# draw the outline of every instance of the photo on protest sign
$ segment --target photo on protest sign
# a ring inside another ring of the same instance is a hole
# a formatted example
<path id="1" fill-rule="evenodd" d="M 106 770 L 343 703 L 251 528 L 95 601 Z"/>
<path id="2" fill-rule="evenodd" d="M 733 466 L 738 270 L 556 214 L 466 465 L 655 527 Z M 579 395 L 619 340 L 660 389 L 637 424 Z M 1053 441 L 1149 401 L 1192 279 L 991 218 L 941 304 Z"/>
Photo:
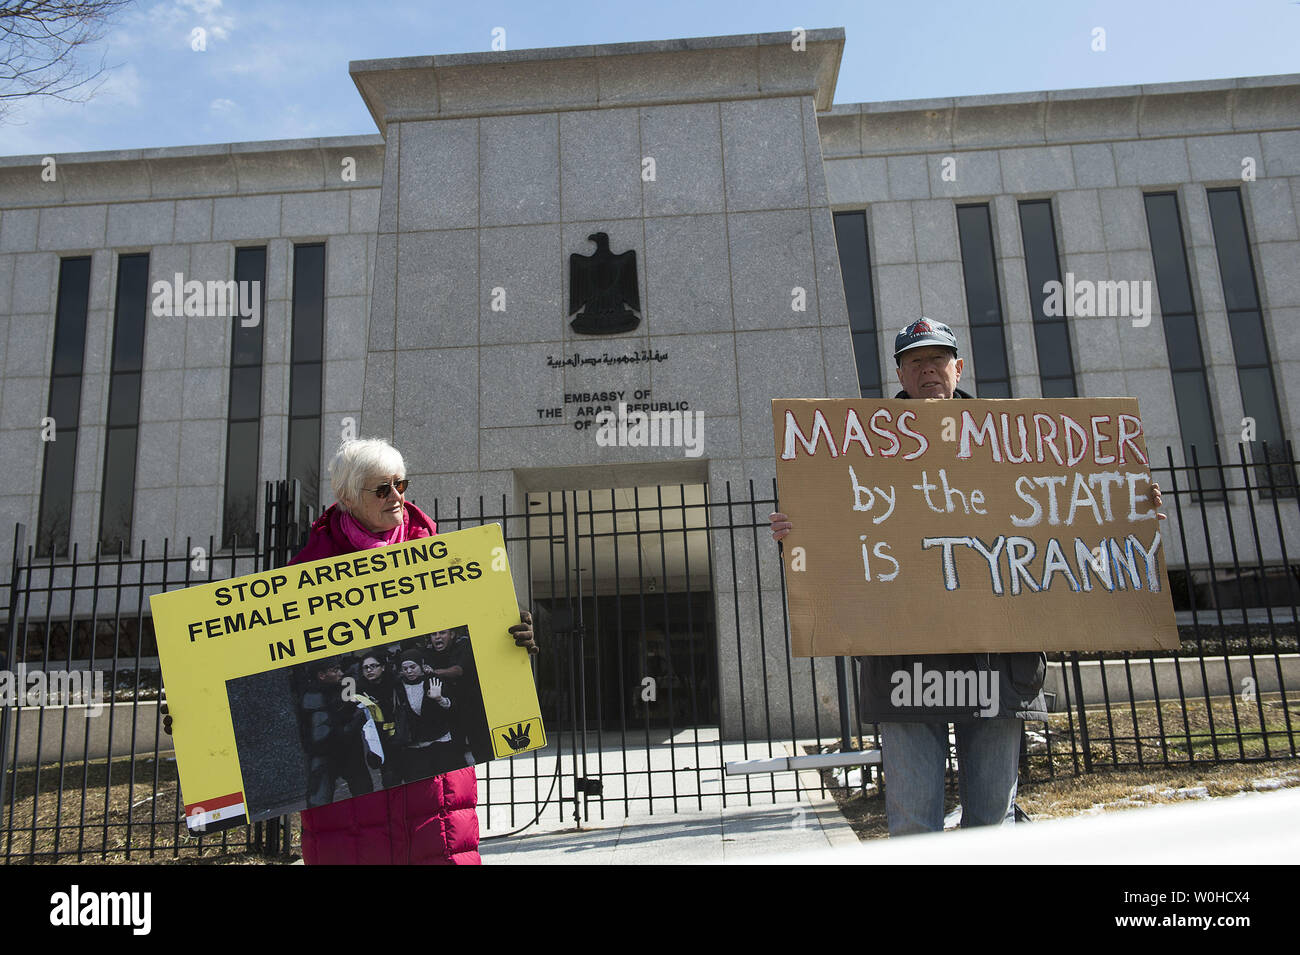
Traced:
<path id="1" fill-rule="evenodd" d="M 528 652 L 515 644 L 508 631 L 520 618 L 500 526 L 492 524 L 155 595 L 151 602 L 188 826 L 209 831 L 329 803 L 541 747 L 546 743 Z"/>
<path id="2" fill-rule="evenodd" d="M 792 649 L 796 656 L 875 655 L 909 653 L 1173 649 L 1179 645 L 1164 557 L 1163 528 L 1150 502 L 1150 469 L 1136 399 L 990 399 L 779 399 L 772 401 L 779 506 L 794 526 L 783 542 Z"/>
<path id="3" fill-rule="evenodd" d="M 470 766 L 494 758 L 468 627 L 461 626 L 350 653 L 337 654 L 289 667 L 228 680 L 227 687 L 247 810 L 251 819 L 280 814 L 304 806 L 312 808 Z"/>

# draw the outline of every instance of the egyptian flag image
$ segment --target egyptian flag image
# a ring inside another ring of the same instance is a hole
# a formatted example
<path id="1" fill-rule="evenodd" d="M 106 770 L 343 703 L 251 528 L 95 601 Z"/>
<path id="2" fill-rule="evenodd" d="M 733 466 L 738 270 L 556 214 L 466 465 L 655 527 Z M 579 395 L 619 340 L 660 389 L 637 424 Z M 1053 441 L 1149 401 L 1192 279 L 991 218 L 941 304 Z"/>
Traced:
<path id="1" fill-rule="evenodd" d="M 189 830 L 194 833 L 209 833 L 244 824 L 248 822 L 243 792 L 238 792 L 206 801 L 202 804 L 186 805 L 186 823 Z"/>

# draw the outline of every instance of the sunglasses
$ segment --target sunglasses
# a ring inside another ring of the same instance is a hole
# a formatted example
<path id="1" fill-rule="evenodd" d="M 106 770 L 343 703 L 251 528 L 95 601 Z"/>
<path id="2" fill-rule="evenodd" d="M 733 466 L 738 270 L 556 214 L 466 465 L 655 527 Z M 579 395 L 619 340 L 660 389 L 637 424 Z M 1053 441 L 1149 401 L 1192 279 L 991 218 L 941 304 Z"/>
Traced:
<path id="1" fill-rule="evenodd" d="M 377 487 L 372 489 L 363 487 L 362 491 L 369 491 L 375 494 L 377 498 L 382 500 L 387 498 L 392 490 L 396 490 L 399 495 L 404 494 L 410 483 L 409 479 L 404 479 L 394 482 L 384 482 Z"/>

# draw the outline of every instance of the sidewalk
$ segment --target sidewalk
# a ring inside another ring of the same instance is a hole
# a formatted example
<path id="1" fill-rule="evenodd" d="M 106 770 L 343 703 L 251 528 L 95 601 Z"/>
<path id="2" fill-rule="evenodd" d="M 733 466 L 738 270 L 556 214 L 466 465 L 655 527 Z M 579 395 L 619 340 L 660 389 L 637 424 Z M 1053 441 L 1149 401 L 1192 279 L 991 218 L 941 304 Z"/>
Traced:
<path id="1" fill-rule="evenodd" d="M 1100 814 L 1047 820 L 1028 825 L 983 828 L 869 841 L 852 848 L 745 860 L 761 864 L 840 865 L 1005 865 L 1023 868 L 1028 858 L 1038 865 L 1219 866 L 1293 865 L 1300 856 L 1300 788 L 1281 791 L 1245 793 L 1179 804 L 1159 805 Z M 1202 881 L 1169 886 L 1174 889 L 1240 888 Z"/>
<path id="2" fill-rule="evenodd" d="M 1201 865 L 1293 864 L 1300 855 L 1300 788 L 1281 792 L 1241 794 L 1181 805 L 1155 806 L 1112 813 L 1048 820 L 1029 825 L 986 828 L 859 842 L 833 804 L 807 807 L 806 826 L 791 826 L 795 805 L 731 807 L 719 812 L 679 814 L 670 818 L 635 817 L 603 828 L 519 836 L 480 844 L 485 864 L 666 864 L 929 865 L 984 864 L 1023 866 L 1027 857 L 1045 864 L 1092 865 Z"/>
<path id="3" fill-rule="evenodd" d="M 547 777 L 555 767 L 554 753 L 543 750 L 525 780 L 500 776 L 511 769 L 507 760 L 480 769 L 480 801 L 492 790 L 491 826 L 483 825 L 480 852 L 486 864 L 714 864 L 753 860 L 765 856 L 814 852 L 857 846 L 860 842 L 830 796 L 822 794 L 816 771 L 764 773 L 751 776 L 725 776 L 721 763 L 748 758 L 789 755 L 802 749 L 785 744 L 754 746 L 717 740 L 716 731 L 680 736 L 677 749 L 655 744 L 627 749 L 593 739 L 587 755 L 587 773 L 603 779 L 604 799 L 589 799 L 583 823 L 574 823 L 572 802 L 549 806 L 542 820 L 519 834 L 492 838 L 526 823 L 539 793 L 544 798 L 549 784 L 532 776 Z M 500 803 L 511 791 L 517 803 L 514 819 Z M 686 763 L 716 767 L 698 771 Z M 487 822 L 487 813 L 480 806 L 480 822 Z M 562 760 L 567 771 L 572 757 Z"/>
<path id="4" fill-rule="evenodd" d="M 661 816 L 633 816 L 617 822 L 597 823 L 590 828 L 519 835 L 481 841 L 479 849 L 485 864 L 598 865 L 677 864 L 715 864 L 756 861 L 760 858 L 857 847 L 859 841 L 832 800 L 804 801 L 762 806 L 729 806 L 725 809 L 683 812 Z"/>

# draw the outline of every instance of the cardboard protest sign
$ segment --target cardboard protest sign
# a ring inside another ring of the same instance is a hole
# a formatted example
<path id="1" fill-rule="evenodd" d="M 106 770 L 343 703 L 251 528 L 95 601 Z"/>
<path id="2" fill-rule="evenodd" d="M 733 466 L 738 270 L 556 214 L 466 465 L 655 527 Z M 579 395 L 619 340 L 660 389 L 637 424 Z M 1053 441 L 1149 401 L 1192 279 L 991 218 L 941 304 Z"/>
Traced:
<path id="1" fill-rule="evenodd" d="M 776 400 L 772 402 L 780 508 L 794 524 L 783 544 L 793 654 L 799 656 L 854 655 L 980 651 L 1133 650 L 1179 646 L 1163 555 L 1160 523 L 1149 503 L 1149 466 L 1136 399 L 913 400 Z"/>
<path id="2" fill-rule="evenodd" d="M 487 525 L 156 595 L 151 602 L 188 824 L 192 830 L 213 830 L 343 799 L 546 745 L 528 652 L 516 646 L 506 631 L 520 618 L 499 525 Z"/>

